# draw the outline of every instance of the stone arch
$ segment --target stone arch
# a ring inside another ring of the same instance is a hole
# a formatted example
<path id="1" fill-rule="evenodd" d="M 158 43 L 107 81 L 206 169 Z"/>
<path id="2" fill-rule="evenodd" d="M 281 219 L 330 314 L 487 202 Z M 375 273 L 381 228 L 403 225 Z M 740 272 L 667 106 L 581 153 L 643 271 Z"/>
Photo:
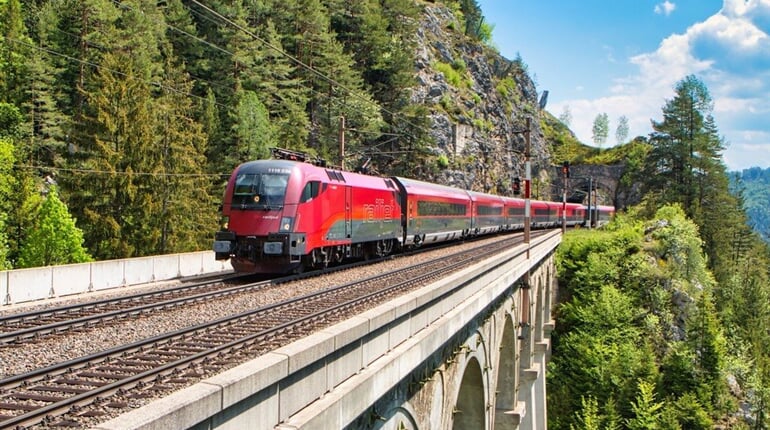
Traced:
<path id="1" fill-rule="evenodd" d="M 489 428 L 486 424 L 486 393 L 483 375 L 481 365 L 476 357 L 470 356 L 465 367 L 455 403 L 455 407 L 453 411 L 452 430 L 479 429 Z"/>
<path id="2" fill-rule="evenodd" d="M 509 428 L 508 422 L 511 418 L 510 413 L 516 409 L 518 400 L 517 395 L 518 391 L 519 377 L 517 358 L 518 349 L 516 344 L 517 340 L 517 332 L 516 328 L 515 317 L 506 312 L 506 318 L 502 328 L 502 335 L 500 339 L 500 349 L 499 360 L 497 366 L 497 372 L 494 423 L 493 428 Z"/>
<path id="3" fill-rule="evenodd" d="M 377 421 L 372 430 L 420 430 L 414 417 L 414 412 L 410 410 L 410 408 L 401 406 L 390 410 L 387 417 L 383 417 L 383 421 Z"/>

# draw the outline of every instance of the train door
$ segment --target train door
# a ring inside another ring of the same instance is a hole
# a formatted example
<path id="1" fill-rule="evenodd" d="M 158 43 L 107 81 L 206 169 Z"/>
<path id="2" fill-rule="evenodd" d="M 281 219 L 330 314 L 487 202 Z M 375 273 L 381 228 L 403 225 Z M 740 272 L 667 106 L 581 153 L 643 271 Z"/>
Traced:
<path id="1" fill-rule="evenodd" d="M 345 186 L 345 238 L 351 238 L 353 233 L 352 228 L 352 186 Z"/>

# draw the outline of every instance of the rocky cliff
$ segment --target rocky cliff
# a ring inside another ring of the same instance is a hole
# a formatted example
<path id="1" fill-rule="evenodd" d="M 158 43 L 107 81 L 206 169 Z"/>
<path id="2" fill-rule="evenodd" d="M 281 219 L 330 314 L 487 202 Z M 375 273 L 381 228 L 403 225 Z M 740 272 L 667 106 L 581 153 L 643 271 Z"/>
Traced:
<path id="1" fill-rule="evenodd" d="M 437 5 L 427 5 L 417 35 L 418 40 L 417 67 L 418 84 L 413 93 L 411 101 L 429 106 L 432 122 L 431 131 L 436 143 L 434 150 L 438 169 L 434 169 L 437 181 L 474 190 L 510 195 L 512 177 L 524 177 L 525 126 L 527 117 L 532 121 L 530 134 L 532 173 L 537 183 L 550 184 L 548 168 L 551 164 L 550 155 L 540 126 L 537 90 L 523 63 L 506 59 L 493 49 L 467 37 L 459 29 L 464 27 L 448 8 Z"/>

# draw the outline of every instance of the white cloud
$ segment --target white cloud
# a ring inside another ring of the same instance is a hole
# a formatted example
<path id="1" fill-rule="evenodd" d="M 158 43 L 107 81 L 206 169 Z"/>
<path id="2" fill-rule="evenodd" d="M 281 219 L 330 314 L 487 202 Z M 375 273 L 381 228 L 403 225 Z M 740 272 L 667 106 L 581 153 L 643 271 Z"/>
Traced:
<path id="1" fill-rule="evenodd" d="M 763 140 L 764 143 L 758 144 L 738 142 L 740 143 L 730 142 L 723 154 L 724 160 L 730 171 L 738 171 L 752 167 L 759 167 L 768 168 L 767 164 L 758 163 L 759 160 L 766 160 L 770 159 L 770 146 L 766 142 L 770 139 L 770 135 L 764 133 Z"/>
<path id="2" fill-rule="evenodd" d="M 676 6 L 675 4 L 667 0 L 662 3 L 656 5 L 653 11 L 657 14 L 662 14 L 666 16 L 668 16 L 675 10 Z"/>
<path id="3" fill-rule="evenodd" d="M 682 34 L 673 34 L 662 40 L 656 50 L 631 57 L 628 61 L 637 67 L 636 72 L 628 76 L 616 78 L 608 87 L 611 96 L 594 99 L 565 100 L 555 104 L 554 109 L 559 112 L 568 104 L 573 115 L 572 128 L 583 143 L 592 143 L 591 129 L 596 115 L 605 112 L 610 115 L 610 138 L 607 146 L 614 145 L 614 133 L 618 116 L 625 115 L 629 120 L 630 136 L 647 135 L 651 130 L 650 119 L 661 120 L 664 103 L 673 97 L 675 85 L 688 75 L 694 74 L 707 85 L 714 101 L 714 115 L 718 126 L 728 145 L 724 157 L 729 169 L 737 170 L 753 166 L 770 167 L 770 123 L 767 119 L 770 109 L 770 0 L 724 0 L 722 11 L 703 21 L 692 25 Z M 676 6 L 668 1 L 656 6 L 656 13 L 670 14 Z"/>

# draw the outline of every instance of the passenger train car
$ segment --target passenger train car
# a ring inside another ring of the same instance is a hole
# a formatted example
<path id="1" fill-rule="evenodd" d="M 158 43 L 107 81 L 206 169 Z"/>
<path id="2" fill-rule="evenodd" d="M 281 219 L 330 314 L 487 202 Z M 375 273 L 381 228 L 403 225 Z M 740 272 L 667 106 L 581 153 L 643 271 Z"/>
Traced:
<path id="1" fill-rule="evenodd" d="M 284 273 L 322 267 L 347 260 L 387 255 L 405 248 L 509 230 L 524 229 L 525 200 L 482 193 L 400 177 L 385 178 L 338 170 L 300 161 L 282 160 L 260 160 L 243 163 L 235 169 L 227 184 L 222 205 L 223 227 L 215 236 L 214 249 L 217 260 L 230 260 L 236 272 L 271 273 Z M 531 200 L 531 227 L 544 228 L 560 226 L 565 205 L 560 203 Z M 569 227 L 586 223 L 587 209 L 581 204 L 566 204 L 566 222 Z M 614 213 L 614 207 L 599 206 L 597 220 L 604 222 Z"/>

